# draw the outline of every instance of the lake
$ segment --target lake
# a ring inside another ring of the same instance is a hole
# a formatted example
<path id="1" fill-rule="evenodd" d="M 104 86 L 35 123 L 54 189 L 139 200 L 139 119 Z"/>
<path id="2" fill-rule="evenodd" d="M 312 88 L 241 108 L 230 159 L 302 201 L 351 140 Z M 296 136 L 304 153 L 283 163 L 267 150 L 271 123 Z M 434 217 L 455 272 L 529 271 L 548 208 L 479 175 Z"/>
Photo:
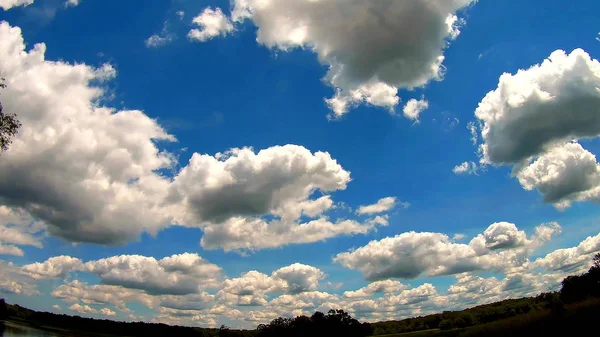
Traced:
<path id="1" fill-rule="evenodd" d="M 28 326 L 24 324 L 12 322 L 0 321 L 0 337 L 58 337 L 61 336 L 54 333 L 36 329 Z"/>

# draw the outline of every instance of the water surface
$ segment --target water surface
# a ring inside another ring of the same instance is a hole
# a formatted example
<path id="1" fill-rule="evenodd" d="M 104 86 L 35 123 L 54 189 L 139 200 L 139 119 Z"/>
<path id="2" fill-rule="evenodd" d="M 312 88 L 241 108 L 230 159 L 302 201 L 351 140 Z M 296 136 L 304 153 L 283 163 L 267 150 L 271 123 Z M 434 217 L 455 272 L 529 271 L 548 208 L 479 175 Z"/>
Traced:
<path id="1" fill-rule="evenodd" d="M 0 321 L 0 337 L 57 337 L 61 336 L 54 333 L 33 328 L 22 323 L 18 323 L 5 321 Z"/>

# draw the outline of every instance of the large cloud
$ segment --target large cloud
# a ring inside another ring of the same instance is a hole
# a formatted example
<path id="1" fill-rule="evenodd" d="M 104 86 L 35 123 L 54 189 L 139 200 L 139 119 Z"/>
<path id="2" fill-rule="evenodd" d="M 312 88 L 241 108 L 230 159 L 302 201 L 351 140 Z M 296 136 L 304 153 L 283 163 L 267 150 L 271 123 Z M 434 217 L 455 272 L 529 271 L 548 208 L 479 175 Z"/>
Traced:
<path id="1" fill-rule="evenodd" d="M 475 112 L 481 131 L 481 142 L 479 149 L 482 164 L 513 165 L 513 174 L 526 190 L 537 190 L 544 196 L 544 202 L 553 203 L 558 209 L 565 209 L 575 201 L 597 201 L 600 188 L 599 168 L 594 155 L 584 149 L 574 141 L 584 138 L 594 138 L 600 136 L 600 63 L 581 49 L 575 49 L 569 55 L 561 50 L 554 51 L 544 62 L 513 74 L 505 73 L 500 77 L 498 87 L 483 98 Z M 474 136 L 474 142 L 478 140 L 475 124 L 470 124 L 470 129 Z"/>
<path id="2" fill-rule="evenodd" d="M 326 101 L 336 117 L 343 115 L 354 105 L 365 103 L 386 108 L 393 111 L 399 102 L 398 89 L 410 89 L 423 86 L 432 80 L 441 80 L 444 74 L 443 53 L 449 41 L 457 37 L 461 20 L 457 18 L 456 12 L 474 2 L 474 0 L 454 0 L 442 1 L 426 0 L 404 1 L 332 0 L 320 1 L 298 0 L 293 1 L 261 0 L 235 0 L 230 20 L 239 23 L 249 19 L 258 27 L 257 42 L 266 46 L 285 51 L 298 47 L 312 50 L 318 57 L 319 61 L 330 68 L 325 79 L 336 89 L 336 95 Z M 209 35 L 225 34 L 232 29 L 220 29 Z"/>
<path id="3" fill-rule="evenodd" d="M 213 156 L 194 154 L 189 163 L 178 175 L 170 188 L 169 201 L 185 205 L 186 212 L 182 216 L 182 223 L 191 223 L 212 222 L 219 223 L 237 216 L 259 216 L 268 213 L 281 217 L 285 221 L 292 221 L 304 214 L 314 217 L 331 207 L 331 203 L 316 213 L 297 206 L 299 202 L 305 201 L 317 190 L 328 192 L 345 189 L 350 180 L 350 174 L 346 171 L 327 153 L 322 152 L 312 153 L 304 147 L 293 145 L 270 147 L 256 153 L 251 148 L 233 149 L 225 153 Z M 311 204 L 306 204 L 304 208 L 310 208 Z"/>
<path id="4" fill-rule="evenodd" d="M 17 112 L 23 126 L 11 147 L 3 156 L 0 165 L 0 201 L 6 205 L 24 210 L 47 223 L 49 232 L 72 241 L 115 244 L 129 241 L 143 231 L 154 233 L 169 222 L 161 203 L 168 181 L 155 171 L 170 167 L 174 162 L 171 156 L 158 150 L 155 144 L 156 140 L 174 140 L 156 122 L 139 111 L 117 111 L 99 106 L 96 102 L 102 95 L 102 90 L 91 85 L 115 76 L 115 70 L 107 65 L 97 69 L 82 64 L 74 65 L 44 60 L 45 44 L 37 44 L 27 53 L 20 29 L 1 22 L 0 27 L 0 72 L 7 80 L 8 87 L 3 94 L 4 109 Z"/>
<path id="5" fill-rule="evenodd" d="M 384 218 L 375 218 L 362 223 L 352 220 L 331 221 L 323 214 L 334 206 L 330 196 L 326 195 L 316 199 L 310 197 L 317 191 L 326 193 L 345 189 L 350 180 L 350 175 L 328 153 L 320 152 L 312 153 L 304 147 L 293 145 L 273 147 L 256 152 L 249 148 L 235 149 L 213 156 L 194 154 L 189 163 L 174 180 L 169 193 L 169 202 L 181 205 L 175 221 L 202 227 L 205 233 L 201 243 L 204 248 L 230 250 L 271 248 L 293 243 L 306 243 L 319 241 L 339 235 L 365 234 L 377 225 L 388 225 Z"/>
<path id="6" fill-rule="evenodd" d="M 377 241 L 372 241 L 366 245 L 353 251 L 338 254 L 333 261 L 340 263 L 345 267 L 361 271 L 369 281 L 383 280 L 390 278 L 413 279 L 424 274 L 428 276 L 449 275 L 478 270 L 497 270 L 509 273 L 514 272 L 525 263 L 530 252 L 554 234 L 561 232 L 557 224 L 546 224 L 538 227 L 530 240 L 523 231 L 519 231 L 514 224 L 502 222 L 490 225 L 483 233 L 472 239 L 468 245 L 453 242 L 447 235 L 440 233 L 425 233 L 409 232 Z"/>
<path id="7" fill-rule="evenodd" d="M 482 124 L 482 137 L 483 143 L 480 147 L 483 156 L 482 161 L 486 163 L 499 164 L 514 164 L 545 152 L 555 145 L 574 139 L 600 136 L 600 62 L 591 58 L 583 49 L 576 49 L 570 55 L 560 50 L 553 52 L 547 60 L 526 70 L 521 70 L 514 75 L 506 73 L 500 77 L 498 88 L 488 93 L 480 103 L 475 114 Z"/>

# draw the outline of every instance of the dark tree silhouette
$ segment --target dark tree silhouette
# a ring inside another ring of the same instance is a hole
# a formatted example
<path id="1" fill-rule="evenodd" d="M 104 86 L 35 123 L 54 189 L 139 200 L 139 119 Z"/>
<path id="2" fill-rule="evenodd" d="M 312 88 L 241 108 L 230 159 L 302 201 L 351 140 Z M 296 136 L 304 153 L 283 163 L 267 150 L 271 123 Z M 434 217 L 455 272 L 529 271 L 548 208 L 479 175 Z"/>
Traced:
<path id="1" fill-rule="evenodd" d="M 295 318 L 284 318 L 280 317 L 275 319 L 269 324 L 260 324 L 257 329 L 259 337 L 277 337 L 281 336 L 292 337 L 302 337 L 306 336 L 315 337 L 328 336 L 361 337 L 370 336 L 374 333 L 369 323 L 361 323 L 342 310 L 330 310 L 326 316 L 321 312 L 317 312 L 310 317 L 304 316 L 299 316 Z"/>
<path id="2" fill-rule="evenodd" d="M 560 293 L 560 300 L 565 303 L 570 303 L 582 301 L 587 299 L 600 297 L 600 252 L 593 257 L 593 264 L 586 274 L 569 276 L 562 281 L 562 287 Z"/>
<path id="3" fill-rule="evenodd" d="M 12 138 L 18 133 L 18 130 L 21 126 L 21 122 L 17 119 L 17 115 L 13 113 L 4 113 L 4 110 L 0 101 L 0 151 L 2 152 L 7 150 L 9 146 L 12 142 Z M 0 80 L 0 89 L 6 88 L 3 77 Z"/>
<path id="4" fill-rule="evenodd" d="M 5 301 L 2 297 L 2 299 L 0 299 L 0 320 L 5 320 L 8 316 L 7 306 Z"/>

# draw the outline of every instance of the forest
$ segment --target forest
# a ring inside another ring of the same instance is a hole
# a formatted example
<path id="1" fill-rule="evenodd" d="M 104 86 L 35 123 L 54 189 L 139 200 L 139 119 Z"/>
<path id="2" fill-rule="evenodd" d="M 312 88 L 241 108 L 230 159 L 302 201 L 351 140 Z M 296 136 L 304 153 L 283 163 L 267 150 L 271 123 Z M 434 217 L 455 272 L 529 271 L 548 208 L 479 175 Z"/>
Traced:
<path id="1" fill-rule="evenodd" d="M 254 330 L 236 330 L 223 326 L 218 329 L 176 326 L 161 324 L 138 322 L 120 322 L 34 311 L 17 305 L 7 304 L 4 299 L 0 299 L 0 320 L 23 321 L 32 326 L 44 329 L 79 331 L 95 336 L 144 336 L 153 335 L 235 337 L 241 336 L 272 337 L 276 336 L 297 337 L 307 336 L 314 337 L 329 336 L 362 337 L 381 335 L 398 336 L 413 332 L 421 336 L 539 336 L 543 335 L 578 336 L 595 336 L 597 331 L 592 324 L 600 311 L 600 254 L 596 254 L 593 265 L 585 274 L 569 276 L 563 280 L 560 291 L 541 294 L 535 297 L 507 300 L 454 312 L 447 312 L 397 321 L 370 323 L 361 323 L 344 310 L 331 310 L 327 313 L 316 312 L 311 316 L 299 316 L 294 318 L 278 317 L 268 324 L 261 324 Z"/>

